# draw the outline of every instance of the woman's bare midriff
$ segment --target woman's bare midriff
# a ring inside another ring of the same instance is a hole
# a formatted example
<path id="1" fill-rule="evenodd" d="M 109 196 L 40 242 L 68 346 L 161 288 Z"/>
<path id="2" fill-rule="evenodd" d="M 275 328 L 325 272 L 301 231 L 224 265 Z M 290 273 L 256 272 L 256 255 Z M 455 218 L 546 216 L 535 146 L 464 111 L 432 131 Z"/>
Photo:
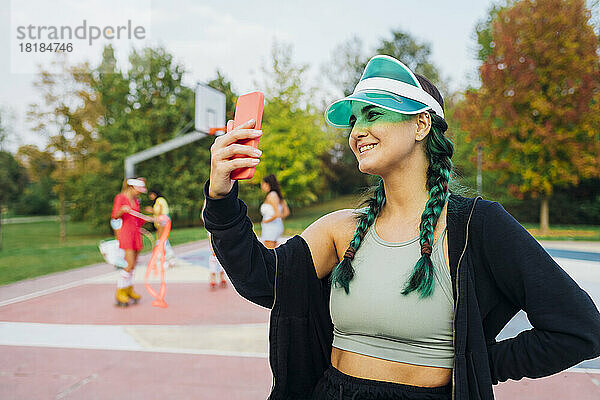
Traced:
<path id="1" fill-rule="evenodd" d="M 392 361 L 377 358 L 351 352 L 332 347 L 331 360 L 332 366 L 347 375 L 365 379 L 383 381 L 415 386 L 428 387 L 437 387 L 446 385 L 451 381 L 452 369 L 436 367 L 423 366 Z"/>

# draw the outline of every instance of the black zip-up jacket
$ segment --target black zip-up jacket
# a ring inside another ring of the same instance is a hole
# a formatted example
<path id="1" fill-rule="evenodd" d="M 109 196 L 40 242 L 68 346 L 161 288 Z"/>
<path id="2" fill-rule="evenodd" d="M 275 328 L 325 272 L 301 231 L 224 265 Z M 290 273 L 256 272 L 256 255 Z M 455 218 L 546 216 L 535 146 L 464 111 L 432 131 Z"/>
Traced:
<path id="1" fill-rule="evenodd" d="M 600 355 L 600 314 L 588 294 L 577 285 L 538 243 L 499 203 L 450 194 L 447 217 L 449 256 L 455 304 L 454 336 L 455 354 L 453 373 L 453 399 L 494 399 L 492 385 L 509 379 L 518 380 L 524 377 L 537 378 L 557 373 L 580 362 Z M 207 181 L 205 185 L 206 207 L 204 213 L 205 227 L 210 232 L 215 253 L 239 294 L 252 302 L 271 309 L 269 338 L 270 350 L 269 360 L 273 376 L 273 386 L 269 399 L 309 399 L 313 389 L 330 362 L 333 328 L 329 311 L 330 277 L 318 280 L 309 247 L 299 234 L 274 250 L 268 249 L 255 237 L 245 203 L 238 199 L 238 182 L 224 199 L 209 199 Z M 525 311 L 533 328 L 520 333 L 515 337 L 497 342 L 495 338 L 508 321 L 521 309 Z"/>

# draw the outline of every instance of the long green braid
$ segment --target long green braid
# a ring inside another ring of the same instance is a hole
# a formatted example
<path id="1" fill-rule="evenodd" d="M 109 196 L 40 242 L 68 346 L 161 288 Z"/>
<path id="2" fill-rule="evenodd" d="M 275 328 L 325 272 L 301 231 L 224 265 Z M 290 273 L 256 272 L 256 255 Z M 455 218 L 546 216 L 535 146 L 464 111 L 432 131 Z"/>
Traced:
<path id="1" fill-rule="evenodd" d="M 346 293 L 349 294 L 349 284 L 354 276 L 354 270 L 351 264 L 353 258 L 356 251 L 360 246 L 361 242 L 370 226 L 374 223 L 375 219 L 380 212 L 385 202 L 385 194 L 383 181 L 381 178 L 374 192 L 373 196 L 364 201 L 361 206 L 368 205 L 368 210 L 364 213 L 357 214 L 357 224 L 354 235 L 347 250 L 341 262 L 336 266 L 332 272 L 330 280 L 333 285 L 344 287 Z"/>
<path id="2" fill-rule="evenodd" d="M 429 198 L 421 217 L 420 232 L 421 256 L 414 268 L 411 277 L 401 293 L 406 295 L 415 290 L 419 292 L 422 299 L 433 294 L 434 286 L 434 268 L 431 258 L 431 254 L 434 237 L 433 233 L 444 205 L 449 195 L 448 184 L 452 167 L 453 144 L 443 134 L 447 129 L 447 124 L 442 118 L 436 115 L 432 115 L 432 127 L 426 143 L 426 153 L 429 163 L 427 174 L 427 188 L 429 192 Z"/>
<path id="3" fill-rule="evenodd" d="M 429 192 L 429 198 L 421 217 L 420 232 L 421 256 L 415 265 L 411 276 L 401 293 L 406 295 L 415 290 L 419 292 L 422 299 L 433 294 L 434 286 L 434 268 L 431 258 L 431 251 L 434 238 L 433 232 L 445 203 L 449 195 L 448 184 L 452 167 L 453 144 L 443 135 L 448 127 L 444 119 L 432 113 L 432 127 L 426 139 L 426 155 L 429 161 L 429 165 L 427 173 L 427 188 Z M 359 249 L 362 239 L 379 214 L 385 202 L 385 194 L 383 182 L 381 178 L 372 196 L 361 204 L 368 206 L 368 211 L 357 214 L 357 224 L 354 235 L 346 252 L 343 259 L 333 270 L 330 279 L 333 286 L 345 288 L 345 293 L 349 294 L 349 284 L 354 276 L 354 270 L 351 264 L 355 253 Z"/>

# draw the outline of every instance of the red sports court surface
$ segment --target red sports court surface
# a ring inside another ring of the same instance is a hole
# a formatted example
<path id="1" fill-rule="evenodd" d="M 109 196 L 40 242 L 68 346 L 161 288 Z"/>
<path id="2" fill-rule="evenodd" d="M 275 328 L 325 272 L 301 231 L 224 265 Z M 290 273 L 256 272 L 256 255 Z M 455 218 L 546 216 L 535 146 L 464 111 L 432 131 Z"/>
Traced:
<path id="1" fill-rule="evenodd" d="M 0 308 L 0 319 L 4 321 L 62 324 L 159 325 L 245 324 L 250 323 L 267 323 L 269 315 L 269 310 L 255 305 L 240 297 L 233 288 L 209 290 L 205 282 L 168 284 L 166 297 L 167 310 L 151 306 L 152 299 L 141 284 L 135 285 L 135 289 L 143 296 L 138 304 L 124 308 L 115 306 L 112 300 L 116 284 L 88 284 L 61 291 Z"/>
<path id="2" fill-rule="evenodd" d="M 40 283 L 35 288 L 37 294 L 0 303 L 0 347 L 2 357 L 0 368 L 0 399 L 207 399 L 265 399 L 270 391 L 272 380 L 268 362 L 268 310 L 244 301 L 232 288 L 208 290 L 205 247 L 200 245 L 194 249 L 178 253 L 183 261 L 167 284 L 167 309 L 152 307 L 150 297 L 139 280 L 134 287 L 144 296 L 140 304 L 126 308 L 119 308 L 112 305 L 115 286 L 111 267 L 102 271 L 103 279 L 71 281 L 66 289 L 40 291 Z M 517 382 L 510 381 L 494 386 L 496 398 L 501 400 L 574 399 L 587 400 L 600 399 L 600 377 L 596 362 L 543 379 L 523 379 Z M 586 287 L 594 299 L 598 298 L 593 289 L 594 282 Z M 19 284 L 19 290 L 26 290 L 26 284 Z M 9 288 L 0 288 L 0 295 Z M 52 285 L 58 284 L 54 278 Z"/>
<path id="3" fill-rule="evenodd" d="M 0 398 L 5 399 L 149 399 L 266 399 L 272 382 L 267 359 L 138 352 L 0 346 L 2 357 L 2 375 L 0 379 Z"/>
<path id="4" fill-rule="evenodd" d="M 0 399 L 115 399 L 120 397 L 130 399 L 263 399 L 267 397 L 272 381 L 267 357 L 191 354 L 179 354 L 180 349 L 172 342 L 178 339 L 174 337 L 155 353 L 151 345 L 143 351 L 65 348 L 62 342 L 55 347 L 45 342 L 44 347 L 32 346 L 0 346 L 3 360 L 0 378 Z M 267 324 L 269 311 L 243 300 L 232 288 L 209 290 L 206 282 L 168 284 L 166 300 L 170 306 L 166 309 L 152 307 L 150 297 L 139 283 L 136 288 L 144 296 L 139 304 L 124 308 L 116 307 L 112 301 L 115 284 L 87 284 L 0 307 L 0 320 L 19 323 L 48 324 L 56 329 L 56 324 L 77 325 L 97 325 L 99 330 L 104 325 L 124 326 L 131 325 L 139 326 L 156 325 L 170 326 L 172 331 L 185 326 L 193 326 L 200 330 L 204 327 L 230 325 Z M 180 341 L 186 342 L 191 349 L 195 348 L 183 334 Z"/>

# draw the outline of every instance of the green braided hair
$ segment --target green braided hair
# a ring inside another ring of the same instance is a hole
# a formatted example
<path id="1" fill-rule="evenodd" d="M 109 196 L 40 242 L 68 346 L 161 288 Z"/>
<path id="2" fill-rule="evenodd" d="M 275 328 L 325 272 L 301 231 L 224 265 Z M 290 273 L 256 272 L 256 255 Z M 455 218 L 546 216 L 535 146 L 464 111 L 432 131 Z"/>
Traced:
<path id="1" fill-rule="evenodd" d="M 385 193 L 383 180 L 380 177 L 378 185 L 375 188 L 371 197 L 366 199 L 360 204 L 359 208 L 366 206 L 367 210 L 356 214 L 357 223 L 353 237 L 350 242 L 349 247 L 342 260 L 333 270 L 330 279 L 331 283 L 336 286 L 340 286 L 344 288 L 347 294 L 349 293 L 349 284 L 354 276 L 354 270 L 351 264 L 355 252 L 359 249 L 360 245 L 370 226 L 372 226 L 376 218 L 379 214 L 385 202 Z M 411 119 L 414 116 L 408 115 L 403 115 L 402 121 Z"/>
<path id="2" fill-rule="evenodd" d="M 432 125 L 425 144 L 426 155 L 429 162 L 427 174 L 427 188 L 429 192 L 429 198 L 421 217 L 420 232 L 421 257 L 414 266 L 412 274 L 402 290 L 402 295 L 407 295 L 413 291 L 417 291 L 422 299 L 433 294 L 435 277 L 434 267 L 430 257 L 434 238 L 433 232 L 445 203 L 449 196 L 448 184 L 453 165 L 451 159 L 454 149 L 453 143 L 444 136 L 448 126 L 444 119 L 434 113 L 431 113 Z M 335 287 L 343 287 L 349 294 L 349 284 L 354 276 L 354 270 L 351 263 L 366 233 L 380 213 L 385 201 L 385 189 L 381 178 L 372 196 L 360 204 L 369 208 L 365 211 L 357 214 L 357 224 L 354 235 L 346 252 L 343 259 L 333 270 L 330 278 L 331 284 Z M 437 89 L 428 81 L 420 75 L 416 75 L 423 87 L 438 100 L 443 108 L 443 101 Z M 407 115 L 407 119 L 414 117 Z"/>
<path id="3" fill-rule="evenodd" d="M 426 140 L 426 153 L 429 163 L 427 174 L 427 188 L 429 192 L 429 198 L 421 217 L 420 232 L 421 256 L 414 268 L 411 276 L 402 293 L 406 295 L 415 290 L 419 292 L 422 299 L 433 294 L 434 284 L 434 268 L 431 258 L 431 254 L 434 237 L 433 233 L 443 208 L 449 196 L 448 184 L 453 165 L 451 159 L 454 148 L 452 142 L 447 139 L 444 134 L 448 127 L 444 119 L 436 115 L 432 115 L 432 128 Z"/>

